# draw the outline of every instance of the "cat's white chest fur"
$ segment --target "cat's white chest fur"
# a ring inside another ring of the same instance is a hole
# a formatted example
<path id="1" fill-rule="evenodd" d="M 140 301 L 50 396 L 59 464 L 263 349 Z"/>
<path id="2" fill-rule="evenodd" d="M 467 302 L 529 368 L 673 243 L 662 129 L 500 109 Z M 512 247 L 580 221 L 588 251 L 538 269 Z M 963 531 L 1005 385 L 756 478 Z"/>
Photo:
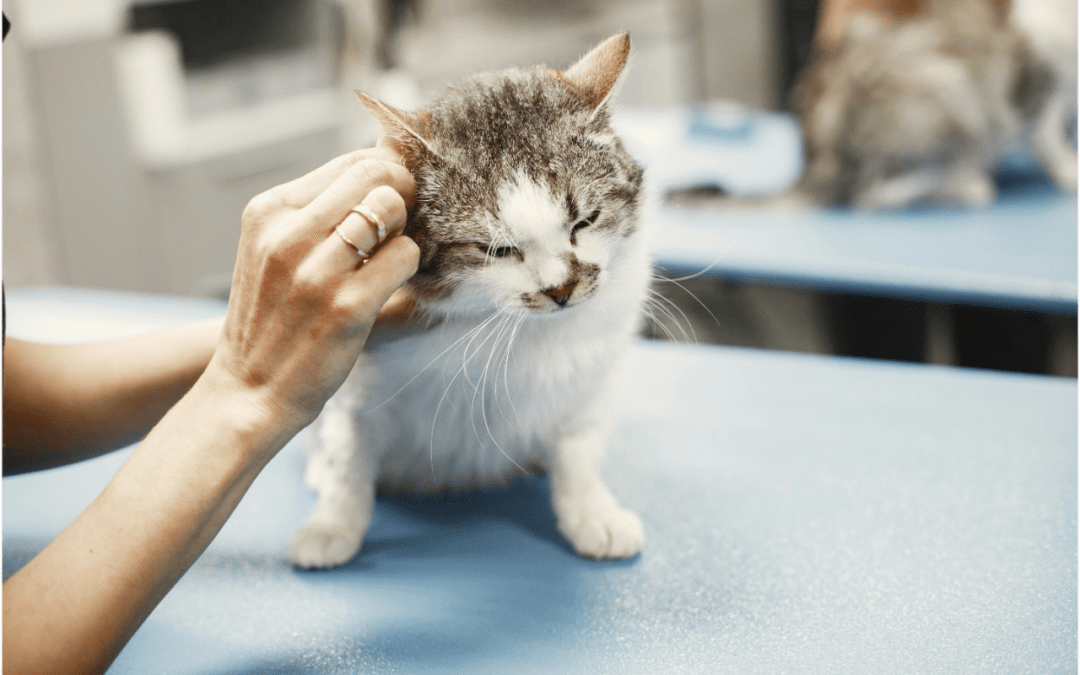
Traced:
<path id="1" fill-rule="evenodd" d="M 548 315 L 509 313 L 479 321 L 449 321 L 426 332 L 383 345 L 363 357 L 341 391 L 331 400 L 319 423 L 320 453 L 343 454 L 350 447 L 369 456 L 378 484 L 391 490 L 420 492 L 446 488 L 476 488 L 502 484 L 549 467 L 549 455 L 558 440 L 581 429 L 604 424 L 608 382 L 636 328 L 650 275 L 648 259 L 637 237 L 628 242 L 604 287 L 582 305 Z M 326 459 L 312 457 L 314 483 Z"/>

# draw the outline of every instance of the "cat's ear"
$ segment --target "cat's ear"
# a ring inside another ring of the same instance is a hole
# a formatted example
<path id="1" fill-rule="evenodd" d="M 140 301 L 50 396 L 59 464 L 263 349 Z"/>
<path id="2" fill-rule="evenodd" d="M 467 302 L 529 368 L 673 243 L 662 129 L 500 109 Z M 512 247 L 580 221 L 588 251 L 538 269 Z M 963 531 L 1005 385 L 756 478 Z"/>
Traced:
<path id="1" fill-rule="evenodd" d="M 392 146 L 405 158 L 407 167 L 423 153 L 435 154 L 425 138 L 429 131 L 429 118 L 426 112 L 408 113 L 399 110 L 361 92 L 356 92 L 362 103 L 381 125 Z"/>
<path id="2" fill-rule="evenodd" d="M 578 92 L 583 95 L 587 104 L 594 110 L 599 109 L 611 95 L 627 62 L 630 51 L 630 38 L 627 32 L 610 38 L 595 48 L 583 57 L 574 65 L 562 73 L 563 77 Z"/>

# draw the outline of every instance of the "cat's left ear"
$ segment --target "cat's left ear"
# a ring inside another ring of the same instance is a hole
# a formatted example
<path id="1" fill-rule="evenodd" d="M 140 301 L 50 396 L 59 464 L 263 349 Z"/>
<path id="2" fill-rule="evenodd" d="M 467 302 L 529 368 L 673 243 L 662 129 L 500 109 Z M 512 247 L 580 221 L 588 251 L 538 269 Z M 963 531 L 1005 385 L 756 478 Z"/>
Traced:
<path id="1" fill-rule="evenodd" d="M 574 65 L 562 73 L 565 80 L 579 93 L 584 97 L 586 102 L 594 111 L 602 107 L 611 95 L 627 62 L 630 51 L 630 38 L 628 32 L 610 38 L 595 48 L 583 57 Z"/>
<path id="2" fill-rule="evenodd" d="M 425 112 L 407 113 L 399 110 L 361 92 L 357 92 L 362 103 L 381 125 L 392 146 L 404 157 L 406 168 L 411 168 L 415 160 L 425 153 L 436 154 L 425 139 L 428 130 L 428 122 L 429 118 Z"/>

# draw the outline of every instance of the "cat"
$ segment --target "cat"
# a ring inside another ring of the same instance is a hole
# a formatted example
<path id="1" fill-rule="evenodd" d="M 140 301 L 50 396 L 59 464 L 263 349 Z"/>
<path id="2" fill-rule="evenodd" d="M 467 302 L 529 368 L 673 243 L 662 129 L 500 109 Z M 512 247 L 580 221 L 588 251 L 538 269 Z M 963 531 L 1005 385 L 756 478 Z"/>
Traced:
<path id="1" fill-rule="evenodd" d="M 849 205 L 869 209 L 895 209 L 926 202 L 953 203 L 973 207 L 986 206 L 997 197 L 992 176 L 1006 153 L 1020 141 L 1027 143 L 1056 184 L 1065 191 L 1076 191 L 1077 154 L 1067 129 L 1075 120 L 1077 100 L 1077 0 L 924 0 L 922 13 L 903 21 L 870 12 L 853 15 L 836 45 L 819 49 L 793 91 L 793 108 L 804 134 L 805 168 L 801 179 L 786 199 L 811 205 Z"/>
<path id="2" fill-rule="evenodd" d="M 308 459 L 305 481 L 318 494 L 315 512 L 294 534 L 287 554 L 300 569 L 339 566 L 356 556 L 371 522 L 377 492 L 426 492 L 494 487 L 542 471 L 548 474 L 557 528 L 578 554 L 597 559 L 630 558 L 642 549 L 645 528 L 637 514 L 621 506 L 601 477 L 608 404 L 617 363 L 638 330 L 652 269 L 637 215 L 644 173 L 610 129 L 609 101 L 630 55 L 629 35 L 610 37 L 565 72 L 539 67 L 481 74 L 458 85 L 421 112 L 404 113 L 361 93 L 361 98 L 417 180 L 417 198 L 404 230 L 422 250 L 418 272 L 406 285 L 424 328 L 396 339 L 370 342 L 347 381 L 314 423 L 318 440 Z"/>

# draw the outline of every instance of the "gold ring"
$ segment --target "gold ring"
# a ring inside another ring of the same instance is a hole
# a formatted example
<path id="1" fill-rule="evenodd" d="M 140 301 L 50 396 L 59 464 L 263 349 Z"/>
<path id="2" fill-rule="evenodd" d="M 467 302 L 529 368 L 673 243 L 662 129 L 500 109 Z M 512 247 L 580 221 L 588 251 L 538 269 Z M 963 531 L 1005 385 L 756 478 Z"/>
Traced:
<path id="1" fill-rule="evenodd" d="M 386 225 L 378 215 L 369 207 L 363 204 L 359 204 L 350 210 L 356 213 L 363 217 L 370 225 L 376 228 L 377 232 L 377 240 L 379 244 L 386 238 Z"/>
<path id="2" fill-rule="evenodd" d="M 369 257 L 369 253 L 363 250 L 347 237 L 341 230 L 341 226 L 339 224 L 334 230 L 337 235 L 348 245 L 353 248 L 362 259 L 365 259 Z"/>

